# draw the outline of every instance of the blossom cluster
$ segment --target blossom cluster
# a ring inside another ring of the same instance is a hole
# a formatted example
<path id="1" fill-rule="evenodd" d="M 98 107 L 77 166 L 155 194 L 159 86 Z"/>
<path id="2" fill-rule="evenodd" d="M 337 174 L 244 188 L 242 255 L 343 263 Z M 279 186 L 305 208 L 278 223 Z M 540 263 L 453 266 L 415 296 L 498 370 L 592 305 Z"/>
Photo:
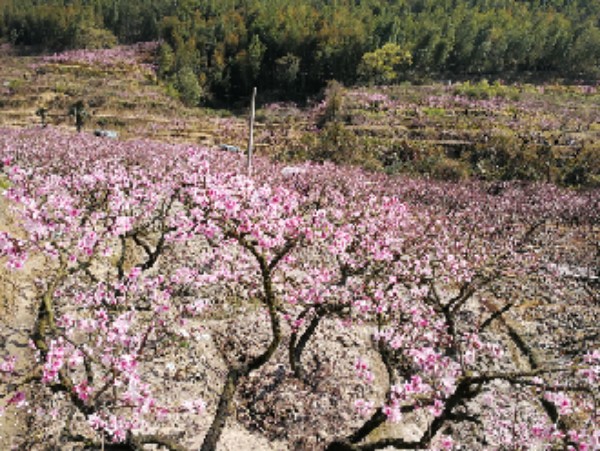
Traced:
<path id="1" fill-rule="evenodd" d="M 409 421 L 407 413 L 422 411 L 430 418 L 433 437 L 424 436 L 422 444 L 450 449 L 454 442 L 444 423 L 459 417 L 472 398 L 491 397 L 489 402 L 510 416 L 517 407 L 524 412 L 513 426 L 526 439 L 556 443 L 568 436 L 539 410 L 545 401 L 556 405 L 559 417 L 592 410 L 585 397 L 574 399 L 552 379 L 534 380 L 538 367 L 520 377 L 500 372 L 507 367 L 516 372 L 508 352 L 510 335 L 492 336 L 485 327 L 505 305 L 494 305 L 505 287 L 497 280 L 527 280 L 553 267 L 559 256 L 541 250 L 531 236 L 547 244 L 563 228 L 552 225 L 574 217 L 591 225 L 599 214 L 588 202 L 597 198 L 548 186 L 520 187 L 507 184 L 500 195 L 481 185 L 428 184 L 413 179 L 396 179 L 330 165 L 305 165 L 293 173 L 265 160 L 256 160 L 253 178 L 244 173 L 240 156 L 208 149 L 143 142 L 112 142 L 85 135 L 66 135 L 51 128 L 7 132 L 0 136 L 0 156 L 8 186 L 5 195 L 26 238 L 18 240 L 0 232 L 0 256 L 16 269 L 28 253 L 42 260 L 47 271 L 38 283 L 41 292 L 33 342 L 39 356 L 40 384 L 67 391 L 71 412 L 80 411 L 90 429 L 120 443 L 176 414 L 200 415 L 207 411 L 205 399 L 169 399 L 155 375 L 175 376 L 168 355 L 202 340 L 212 309 L 225 308 L 232 299 L 261 305 L 261 312 L 277 326 L 280 316 L 288 322 L 289 330 L 310 340 L 311 327 L 323 316 L 334 314 L 345 328 L 366 327 L 388 373 L 386 381 L 379 380 L 368 355 L 355 361 L 356 375 L 367 386 L 388 383 L 386 399 L 356 399 L 355 408 L 364 417 L 379 408 L 390 421 Z M 481 412 L 488 441 L 499 447 L 506 445 L 496 433 L 510 427 L 508 420 Z M 572 373 L 584 383 L 597 382 L 599 356 L 592 352 L 585 357 L 585 366 Z M 580 447 L 593 444 L 592 422 L 570 433 Z M 292 342 L 291 360 L 301 367 L 302 347 Z M 23 405 L 26 397 L 20 389 L 6 404 Z M 538 398 L 509 404 L 529 389 Z M 8 356 L 0 370 L 9 376 L 13 360 Z"/>
<path id="2" fill-rule="evenodd" d="M 128 46 L 118 46 L 114 48 L 107 49 L 85 50 L 81 49 L 75 50 L 69 50 L 43 57 L 42 62 L 47 63 L 76 64 L 82 64 L 94 66 L 110 67 L 128 65 L 128 66 L 137 65 L 140 59 L 140 55 L 155 51 L 158 45 L 158 42 L 147 42 Z"/>

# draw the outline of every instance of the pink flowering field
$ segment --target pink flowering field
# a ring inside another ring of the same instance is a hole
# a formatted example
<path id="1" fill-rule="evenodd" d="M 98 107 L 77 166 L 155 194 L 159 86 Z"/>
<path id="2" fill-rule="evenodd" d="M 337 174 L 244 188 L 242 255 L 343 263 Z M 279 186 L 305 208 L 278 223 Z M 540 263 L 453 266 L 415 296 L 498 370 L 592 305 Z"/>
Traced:
<path id="1" fill-rule="evenodd" d="M 370 450 L 375 449 L 598 449 L 600 445 L 597 398 L 600 357 L 597 338 L 600 196 L 597 190 L 573 191 L 546 184 L 439 182 L 377 174 L 327 163 L 286 167 L 259 158 L 248 175 L 241 156 L 210 148 L 142 141 L 114 141 L 47 128 L 0 130 L 0 181 L 3 209 L 14 221 L 0 230 L 0 261 L 16 295 L 3 301 L 0 335 L 4 342 L 24 341 L 26 347 L 5 346 L 0 355 L 0 411 L 5 419 L 16 418 L 19 427 L 1 428 L 4 449 L 144 449 L 151 444 L 168 450 L 214 449 L 234 422 L 280 449 Z M 29 314 L 9 316 L 20 308 Z"/>

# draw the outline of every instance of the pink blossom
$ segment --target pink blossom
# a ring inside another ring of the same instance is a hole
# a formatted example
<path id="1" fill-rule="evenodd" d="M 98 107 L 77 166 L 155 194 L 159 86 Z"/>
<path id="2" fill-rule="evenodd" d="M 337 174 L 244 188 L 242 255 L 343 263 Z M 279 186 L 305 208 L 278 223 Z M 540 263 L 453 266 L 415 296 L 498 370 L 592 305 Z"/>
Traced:
<path id="1" fill-rule="evenodd" d="M 442 449 L 449 450 L 453 449 L 454 445 L 454 442 L 451 436 L 443 436 L 440 441 L 440 446 L 441 444 Z"/>
<path id="2" fill-rule="evenodd" d="M 65 346 L 61 341 L 53 340 L 50 344 L 50 348 L 46 357 L 46 362 L 43 368 L 42 382 L 47 383 L 53 382 L 56 380 L 58 373 L 65 363 L 64 359 L 65 353 Z"/>
<path id="3" fill-rule="evenodd" d="M 444 409 L 444 403 L 440 400 L 435 398 L 433 406 L 430 409 L 430 411 L 434 417 L 438 417 L 439 416 L 443 413 Z"/>
<path id="4" fill-rule="evenodd" d="M 399 423 L 402 419 L 402 415 L 401 411 L 398 406 L 389 406 L 387 405 L 383 407 L 383 412 L 391 423 Z"/>
<path id="5" fill-rule="evenodd" d="M 116 364 L 117 368 L 121 371 L 128 372 L 133 370 L 137 367 L 138 363 L 136 357 L 130 354 L 124 354 L 119 357 Z"/>
<path id="6" fill-rule="evenodd" d="M 87 401 L 93 392 L 93 388 L 88 385 L 87 381 L 83 381 L 73 387 L 75 392 L 82 401 Z"/>
<path id="7" fill-rule="evenodd" d="M 106 426 L 106 423 L 99 415 L 95 413 L 88 415 L 88 423 L 92 428 L 97 430 L 102 429 Z"/>
<path id="8" fill-rule="evenodd" d="M 361 358 L 358 358 L 355 363 L 355 367 L 358 377 L 368 383 L 372 383 L 374 380 L 374 375 L 370 369 L 369 365 L 366 361 Z"/>
<path id="9" fill-rule="evenodd" d="M 359 415 L 363 417 L 367 417 L 371 414 L 374 407 L 374 403 L 375 402 L 362 399 L 359 399 L 355 401 L 354 406 Z"/>
<path id="10" fill-rule="evenodd" d="M 0 372 L 7 374 L 13 373 L 15 371 L 16 357 L 14 356 L 5 356 L 0 364 Z"/>
<path id="11" fill-rule="evenodd" d="M 127 274 L 128 279 L 133 280 L 138 278 L 141 274 L 142 273 L 142 269 L 141 268 L 136 266 L 137 267 L 132 268 L 128 275 Z"/>
<path id="12" fill-rule="evenodd" d="M 16 406 L 17 408 L 21 408 L 27 404 L 26 397 L 25 393 L 21 391 L 18 391 L 9 398 L 8 403 L 8 404 L 12 404 Z"/>
<path id="13" fill-rule="evenodd" d="M 196 399 L 198 400 L 188 400 L 184 402 L 182 406 L 185 411 L 196 414 L 201 414 L 205 412 L 206 406 L 205 402 L 201 399 Z"/>

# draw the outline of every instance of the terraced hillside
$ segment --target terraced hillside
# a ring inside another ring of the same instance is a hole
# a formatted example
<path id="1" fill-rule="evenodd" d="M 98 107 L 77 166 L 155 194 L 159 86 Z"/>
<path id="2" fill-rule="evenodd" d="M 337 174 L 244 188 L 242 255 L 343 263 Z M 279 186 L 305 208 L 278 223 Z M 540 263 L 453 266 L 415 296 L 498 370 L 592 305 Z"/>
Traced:
<path id="1" fill-rule="evenodd" d="M 517 179 L 554 182 L 575 186 L 598 186 L 600 182 L 600 94 L 597 86 L 534 85 L 510 85 L 482 80 L 478 82 L 439 83 L 425 86 L 403 85 L 346 88 L 334 82 L 316 99 L 308 99 L 303 107 L 292 103 L 268 102 L 274 93 L 259 92 L 255 139 L 257 152 L 283 160 L 328 160 L 391 172 L 405 172 L 452 180 L 471 178 L 490 180 Z M 116 131 L 121 139 L 144 138 L 169 142 L 184 142 L 211 146 L 225 144 L 241 149 L 245 148 L 248 134 L 247 112 L 244 108 L 233 111 L 186 107 L 178 100 L 176 89 L 157 78 L 154 66 L 156 43 L 146 43 L 105 50 L 65 52 L 57 55 L 37 56 L 17 56 L 7 44 L 0 48 L 0 125 L 14 127 L 40 126 L 42 122 L 62 128 L 73 128 L 76 120 L 68 114 L 72 104 L 82 100 L 86 108 L 84 132 L 103 129 Z"/>
<path id="2" fill-rule="evenodd" d="M 410 172 L 446 179 L 459 179 L 470 177 L 492 180 L 518 179 L 548 181 L 577 185 L 597 184 L 600 180 L 600 97 L 597 87 L 550 85 L 544 86 L 491 84 L 484 80 L 477 83 L 464 82 L 446 85 L 374 87 L 347 89 L 333 83 L 327 91 L 323 101 L 303 115 L 275 104 L 264 110 L 267 124 L 278 124 L 284 111 L 287 124 L 284 135 L 293 138 L 280 147 L 284 156 L 295 158 L 331 159 L 340 163 L 352 163 L 393 172 Z"/>
<path id="3" fill-rule="evenodd" d="M 84 131 L 107 129 L 117 131 L 121 138 L 141 137 L 169 141 L 180 141 L 210 144 L 221 142 L 215 135 L 223 136 L 221 115 L 206 110 L 186 108 L 158 82 L 151 64 L 154 45 L 150 43 L 108 50 L 86 51 L 74 51 L 45 57 L 16 55 L 7 45 L 3 46 L 0 51 L 0 124 L 4 126 L 21 127 L 41 125 L 41 117 L 37 112 L 44 107 L 46 124 L 65 128 L 74 127 L 74 119 L 68 115 L 70 106 L 80 100 L 84 102 L 89 115 L 85 122 Z M 245 127 L 241 121 L 238 127 Z"/>

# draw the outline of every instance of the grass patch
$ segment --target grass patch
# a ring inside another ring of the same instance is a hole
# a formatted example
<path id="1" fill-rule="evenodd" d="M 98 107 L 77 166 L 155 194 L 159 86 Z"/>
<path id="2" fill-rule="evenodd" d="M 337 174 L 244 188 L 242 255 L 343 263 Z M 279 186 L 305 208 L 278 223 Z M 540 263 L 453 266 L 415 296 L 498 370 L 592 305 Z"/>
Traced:
<path id="1" fill-rule="evenodd" d="M 0 191 L 6 190 L 6 189 L 10 188 L 11 184 L 7 177 L 3 175 L 0 175 Z"/>
<path id="2" fill-rule="evenodd" d="M 435 107 L 424 107 L 422 110 L 424 114 L 430 117 L 441 117 L 445 115 L 447 111 L 443 108 Z"/>

